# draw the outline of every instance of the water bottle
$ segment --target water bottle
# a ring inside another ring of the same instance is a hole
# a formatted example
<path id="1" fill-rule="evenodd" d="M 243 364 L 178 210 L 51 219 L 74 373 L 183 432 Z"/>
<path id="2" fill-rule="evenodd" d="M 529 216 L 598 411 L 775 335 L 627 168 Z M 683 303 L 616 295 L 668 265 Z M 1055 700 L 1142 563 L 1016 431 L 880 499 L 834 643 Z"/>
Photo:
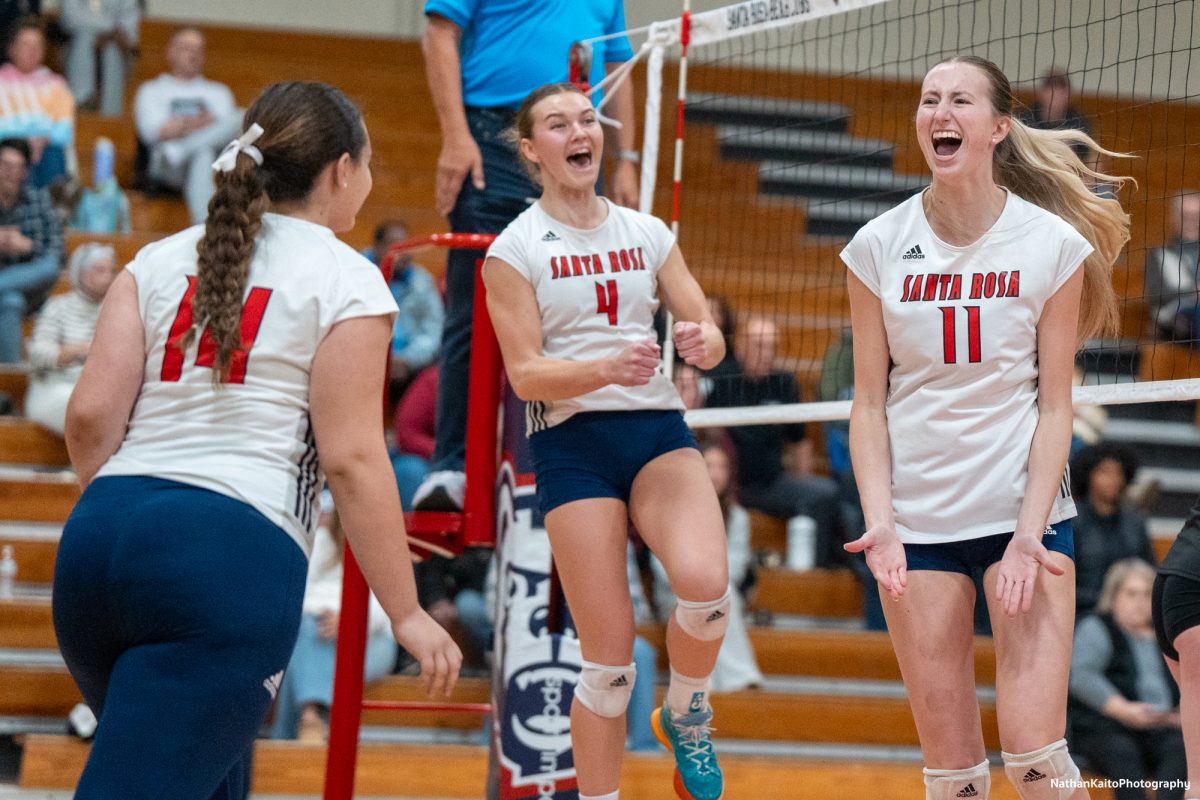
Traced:
<path id="1" fill-rule="evenodd" d="M 14 598 L 15 579 L 17 572 L 17 564 L 13 556 L 13 549 L 11 545 L 4 545 L 0 559 L 0 600 L 10 600 Z"/>
<path id="2" fill-rule="evenodd" d="M 802 571 L 811 569 L 815 566 L 816 535 L 817 527 L 816 522 L 813 518 L 799 514 L 789 519 L 787 523 L 787 567 L 792 570 Z"/>
<path id="3" fill-rule="evenodd" d="M 106 181 L 114 179 L 114 168 L 115 154 L 114 145 L 111 139 L 101 136 L 96 139 L 94 146 L 92 183 L 94 187 L 99 187 Z"/>

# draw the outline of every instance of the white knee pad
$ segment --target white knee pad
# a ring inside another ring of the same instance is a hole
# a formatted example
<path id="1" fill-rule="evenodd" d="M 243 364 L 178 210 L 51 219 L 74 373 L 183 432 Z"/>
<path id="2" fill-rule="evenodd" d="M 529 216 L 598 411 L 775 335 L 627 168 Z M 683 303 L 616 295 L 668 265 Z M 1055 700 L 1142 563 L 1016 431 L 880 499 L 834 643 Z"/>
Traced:
<path id="1" fill-rule="evenodd" d="M 726 632 L 731 611 L 731 596 L 729 587 L 720 598 L 710 601 L 696 602 L 679 599 L 675 609 L 675 616 L 680 627 L 684 632 L 696 639 L 704 641 L 710 641 L 722 638 Z"/>
<path id="2" fill-rule="evenodd" d="M 1006 775 L 1017 791 L 1022 800 L 1068 800 L 1081 784 L 1081 774 L 1069 755 L 1065 738 L 1025 754 L 1013 754 L 1002 752 Z"/>
<path id="3" fill-rule="evenodd" d="M 990 768 L 986 760 L 973 767 L 955 770 L 933 769 L 927 768 L 923 770 L 926 789 L 926 800 L 962 800 L 966 798 L 973 800 L 987 800 L 990 790 Z"/>
<path id="4" fill-rule="evenodd" d="M 600 717 L 615 718 L 621 716 L 627 707 L 636 678 L 636 668 L 633 663 L 622 666 L 608 666 L 584 660 L 573 695 L 587 708 Z"/>

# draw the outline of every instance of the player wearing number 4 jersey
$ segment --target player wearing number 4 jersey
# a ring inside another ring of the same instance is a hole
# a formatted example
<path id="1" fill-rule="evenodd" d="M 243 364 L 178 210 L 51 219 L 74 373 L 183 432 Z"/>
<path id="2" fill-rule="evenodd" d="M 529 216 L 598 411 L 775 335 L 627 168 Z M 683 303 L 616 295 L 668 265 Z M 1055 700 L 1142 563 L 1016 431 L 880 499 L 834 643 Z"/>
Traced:
<path id="1" fill-rule="evenodd" d="M 429 689 L 450 691 L 462 657 L 448 635 L 418 605 L 399 502 L 386 451 L 378 406 L 396 306 L 379 272 L 333 235 L 350 229 L 371 187 L 369 140 L 358 109 L 339 91 L 323 84 L 296 82 L 270 86 L 246 112 L 247 131 L 214 162 L 217 186 L 206 223 L 147 247 L 114 283 L 101 312 L 93 346 L 68 408 L 67 444 L 84 493 L 63 530 L 55 573 L 53 615 L 58 640 L 69 669 L 100 722 L 75 798 L 243 798 L 248 790 L 252 741 L 278 689 L 297 636 L 316 506 L 325 470 L 348 536 L 401 644 L 418 658 Z"/>
<path id="2" fill-rule="evenodd" d="M 1065 471 L 1071 431 L 1071 381 L 1077 341 L 1110 326 L 1116 315 L 1110 266 L 1128 237 L 1128 219 L 1116 201 L 1095 197 L 1083 179 L 1108 179 L 1083 165 L 1070 144 L 1097 145 L 1079 131 L 1034 131 L 1013 118 L 1010 83 L 993 63 L 974 57 L 955 57 L 932 68 L 924 79 L 916 119 L 916 137 L 933 174 L 931 188 L 864 226 L 845 250 L 854 339 L 855 397 L 851 419 L 851 450 L 868 530 L 846 549 L 866 552 L 868 566 L 892 601 L 883 604 L 921 742 L 927 799 L 986 798 L 991 784 L 973 675 L 973 577 L 981 572 L 995 637 L 997 714 L 1005 773 L 1023 800 L 1079 800 L 1088 797 L 1063 740 L 1074 607 L 1073 548 L 1070 520 L 1075 512 Z"/>
<path id="3" fill-rule="evenodd" d="M 571 713 L 571 730 L 580 800 L 616 800 L 625 735 L 625 712 L 636 675 L 632 661 L 634 622 L 625 566 L 629 518 L 665 567 L 679 601 L 666 630 L 671 676 L 664 704 L 650 721 L 659 739 L 675 753 L 675 792 L 686 800 L 719 800 L 724 786 L 709 734 L 708 686 L 731 610 L 722 515 L 704 462 L 681 416 L 683 404 L 662 369 L 652 321 L 661 296 L 677 320 L 672 335 L 681 359 L 707 369 L 721 360 L 725 346 L 701 290 L 689 273 L 672 235 L 659 220 L 612 204 L 594 193 L 604 136 L 588 98 L 571 84 L 550 84 L 532 93 L 518 112 L 513 137 L 527 166 L 544 188 L 542 197 L 494 240 L 484 267 L 488 302 L 513 390 L 528 403 L 527 419 L 539 498 L 557 567 L 584 656 Z"/>

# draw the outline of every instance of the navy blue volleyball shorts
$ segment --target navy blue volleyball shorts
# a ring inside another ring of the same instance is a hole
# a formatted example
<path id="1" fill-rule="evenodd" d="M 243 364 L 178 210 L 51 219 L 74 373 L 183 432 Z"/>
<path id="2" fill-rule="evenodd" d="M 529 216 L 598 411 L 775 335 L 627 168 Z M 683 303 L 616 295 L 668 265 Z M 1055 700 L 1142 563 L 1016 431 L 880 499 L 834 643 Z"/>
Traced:
<path id="1" fill-rule="evenodd" d="M 91 753 L 76 790 L 75 800 L 151 800 L 156 797 L 244 799 L 249 786 L 251 754 L 255 736 L 277 691 L 296 640 L 307 573 L 306 556 L 288 534 L 248 504 L 219 493 L 173 481 L 144 476 L 112 476 L 92 481 L 64 527 L 57 558 L 53 591 L 53 621 L 65 662 L 99 723 Z"/>
<path id="2" fill-rule="evenodd" d="M 988 568 L 1002 559 L 1005 550 L 1014 534 L 1009 532 L 972 539 L 940 543 L 920 544 L 904 543 L 908 571 L 923 570 L 955 572 L 970 576 L 981 574 Z M 1064 520 L 1051 526 L 1052 533 L 1046 533 L 1042 538 L 1042 543 L 1049 551 L 1062 553 L 1074 560 L 1073 526 L 1071 520 Z"/>
<path id="3" fill-rule="evenodd" d="M 1152 602 L 1154 626 L 1160 649 L 1170 659 L 1178 661 L 1180 657 L 1174 643 L 1177 637 L 1187 630 L 1200 624 L 1200 581 L 1183 575 L 1158 573 L 1152 591 Z"/>
<path id="4" fill-rule="evenodd" d="M 558 425 L 534 433 L 530 438 L 540 510 L 545 514 L 557 507 L 576 500 L 595 498 L 614 498 L 628 502 L 634 479 L 648 463 L 659 456 L 681 448 L 697 448 L 696 440 L 678 410 L 636 410 L 632 411 L 603 411 L 578 413 Z"/>

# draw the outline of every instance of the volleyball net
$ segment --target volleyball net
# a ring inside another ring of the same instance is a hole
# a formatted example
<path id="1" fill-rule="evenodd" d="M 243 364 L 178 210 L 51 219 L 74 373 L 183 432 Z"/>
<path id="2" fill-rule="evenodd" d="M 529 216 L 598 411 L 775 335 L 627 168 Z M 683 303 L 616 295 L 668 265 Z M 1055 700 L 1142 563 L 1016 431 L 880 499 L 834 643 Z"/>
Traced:
<path id="1" fill-rule="evenodd" d="M 677 222 L 681 249 L 708 296 L 724 298 L 740 323 L 758 317 L 777 333 L 779 367 L 796 373 L 805 402 L 800 405 L 692 411 L 688 420 L 695 426 L 845 419 L 849 412 L 850 355 L 848 302 L 839 251 L 862 224 L 927 186 L 929 174 L 915 139 L 913 124 L 921 79 L 928 68 L 950 55 L 977 54 L 996 62 L 1011 79 L 1026 116 L 1065 117 L 1059 125 L 1074 125 L 1081 115 L 1101 146 L 1133 157 L 1117 160 L 1082 154 L 1102 170 L 1135 179 L 1115 194 L 1132 219 L 1131 240 L 1112 271 L 1120 303 L 1120 328 L 1114 335 L 1087 342 L 1078 359 L 1083 378 L 1075 399 L 1103 405 L 1200 398 L 1200 360 L 1196 355 L 1196 255 L 1194 240 L 1200 226 L 1200 186 L 1200 63 L 1193 63 L 1200 5 L 1166 0 L 1041 3 L 1034 0 L 974 0 L 949 4 L 918 0 L 751 0 L 658 22 L 631 33 L 638 64 L 613 80 L 633 75 L 645 109 L 642 175 L 643 208 Z"/>

